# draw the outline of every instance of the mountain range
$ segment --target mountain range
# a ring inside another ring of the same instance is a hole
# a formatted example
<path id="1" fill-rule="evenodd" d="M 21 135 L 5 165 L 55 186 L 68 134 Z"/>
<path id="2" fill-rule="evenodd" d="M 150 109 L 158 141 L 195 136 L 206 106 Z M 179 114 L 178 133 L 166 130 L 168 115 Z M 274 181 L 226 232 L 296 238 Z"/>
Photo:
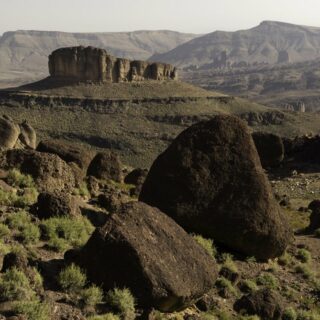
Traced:
<path id="1" fill-rule="evenodd" d="M 87 46 L 92 46 L 106 49 L 109 53 L 118 57 L 125 57 L 131 59 L 145 60 L 154 54 L 168 51 L 196 37 L 196 35 L 164 30 L 158 31 L 143 31 L 108 33 L 72 33 L 60 32 L 38 31 L 16 31 L 4 33 L 0 39 L 0 84 L 11 84 L 15 85 L 42 78 L 48 75 L 48 55 L 57 48 L 82 45 Z"/>
<path id="2" fill-rule="evenodd" d="M 273 65 L 279 63 L 293 63 L 312 60 L 320 57 L 320 28 L 296 25 L 287 23 L 272 21 L 265 21 L 251 29 L 232 32 L 217 31 L 204 35 L 189 34 L 166 30 L 158 31 L 142 31 L 111 33 L 74 33 L 39 31 L 16 31 L 4 33 L 0 39 L 0 87 L 11 85 L 16 85 L 40 79 L 48 75 L 48 55 L 56 48 L 81 45 L 87 46 L 89 45 L 106 49 L 110 54 L 131 59 L 146 60 L 171 63 L 181 68 L 190 69 L 196 69 L 223 68 L 233 66 L 242 67 L 258 65 Z"/>
<path id="3" fill-rule="evenodd" d="M 167 62 L 180 67 L 185 67 L 192 66 L 197 67 L 206 66 L 213 67 L 242 66 L 258 64 L 273 64 L 285 62 L 298 62 L 310 60 L 320 57 L 320 28 L 296 25 L 287 23 L 272 21 L 265 21 L 252 29 L 233 32 L 216 31 L 194 39 L 180 45 L 168 52 L 154 55 L 151 60 Z"/>

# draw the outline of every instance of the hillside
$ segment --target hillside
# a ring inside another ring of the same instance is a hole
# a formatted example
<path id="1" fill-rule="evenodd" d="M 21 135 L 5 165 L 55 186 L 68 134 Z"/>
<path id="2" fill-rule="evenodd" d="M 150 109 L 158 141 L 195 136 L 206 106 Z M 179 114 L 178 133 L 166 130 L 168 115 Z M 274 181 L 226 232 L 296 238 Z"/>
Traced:
<path id="1" fill-rule="evenodd" d="M 47 58 L 50 53 L 56 49 L 61 47 L 76 46 L 80 45 L 97 47 L 105 49 L 111 54 L 120 57 L 125 57 L 131 59 L 148 59 L 152 54 L 165 52 L 172 49 L 181 44 L 194 38 L 197 35 L 187 34 L 171 31 L 162 30 L 160 31 L 143 31 L 108 33 L 74 33 L 39 31 L 17 31 L 4 33 L 0 40 L 0 86 L 5 87 L 8 85 L 16 85 L 40 79 L 47 75 Z"/>
<path id="2" fill-rule="evenodd" d="M 42 87 L 38 84 L 26 87 L 22 90 L 0 91 L 0 113 L 9 115 L 18 121 L 26 119 L 37 131 L 40 140 L 50 138 L 85 145 L 98 150 L 113 149 L 117 151 L 125 163 L 131 166 L 148 167 L 159 153 L 163 151 L 174 138 L 184 129 L 197 122 L 208 119 L 217 114 L 234 114 L 248 121 L 253 130 L 260 130 L 278 133 L 283 136 L 293 137 L 307 133 L 319 133 L 320 114 L 302 114 L 290 112 L 280 112 L 246 100 L 207 91 L 179 81 L 147 82 L 142 83 L 124 83 L 103 85 L 81 84 L 77 86 L 62 85 L 56 88 Z"/>
<path id="3" fill-rule="evenodd" d="M 286 64 L 262 66 L 253 66 L 246 68 L 220 69 L 210 68 L 185 72 L 181 75 L 184 80 L 208 90 L 219 91 L 227 94 L 244 97 L 265 105 L 281 108 L 288 104 L 297 110 L 300 103 L 304 103 L 306 112 L 320 111 L 320 95 L 319 91 L 320 85 L 320 58 L 316 60 Z"/>
<path id="4" fill-rule="evenodd" d="M 248 30 L 242 30 L 234 32 L 229 32 L 217 31 L 191 40 L 166 53 L 153 55 L 150 60 L 167 62 L 181 67 L 200 66 L 213 66 L 218 68 L 230 66 L 241 66 L 257 64 L 274 64 L 280 62 L 296 62 L 310 60 L 320 57 L 320 28 L 302 26 L 279 22 L 269 21 L 264 21 L 258 26 Z"/>

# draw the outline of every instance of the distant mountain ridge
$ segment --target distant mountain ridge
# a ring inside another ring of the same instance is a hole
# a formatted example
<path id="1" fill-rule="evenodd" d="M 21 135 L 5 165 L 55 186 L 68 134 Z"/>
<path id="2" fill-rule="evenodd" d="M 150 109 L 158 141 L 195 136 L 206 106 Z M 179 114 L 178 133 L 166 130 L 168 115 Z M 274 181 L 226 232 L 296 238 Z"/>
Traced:
<path id="1" fill-rule="evenodd" d="M 13 83 L 16 81 L 25 82 L 32 80 L 40 79 L 48 74 L 48 55 L 53 51 L 62 47 L 76 46 L 80 45 L 97 47 L 105 49 L 111 54 L 118 57 L 123 57 L 131 59 L 145 60 L 155 53 L 161 53 L 170 50 L 183 43 L 193 39 L 197 35 L 165 30 L 153 31 L 114 32 L 106 33 L 75 33 L 44 31 L 27 31 L 21 30 L 6 32 L 0 38 L 0 81 L 6 80 Z"/>
<path id="2" fill-rule="evenodd" d="M 209 65 L 218 68 L 230 66 L 245 66 L 248 64 L 273 64 L 285 62 L 296 62 L 312 60 L 320 57 L 320 28 L 296 25 L 292 24 L 274 21 L 263 21 L 260 25 L 248 30 L 243 30 L 232 32 L 217 31 L 198 37 L 180 45 L 166 53 L 160 54 L 156 54 L 150 58 L 150 60 L 167 62 L 180 67 L 197 66 Z"/>

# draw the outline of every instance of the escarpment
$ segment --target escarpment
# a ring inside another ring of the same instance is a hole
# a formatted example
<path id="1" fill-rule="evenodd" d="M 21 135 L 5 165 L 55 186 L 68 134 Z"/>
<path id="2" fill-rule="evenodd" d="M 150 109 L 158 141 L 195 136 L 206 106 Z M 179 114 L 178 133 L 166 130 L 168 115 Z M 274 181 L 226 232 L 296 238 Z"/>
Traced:
<path id="1" fill-rule="evenodd" d="M 175 67 L 169 64 L 159 63 L 151 63 L 144 61 L 133 61 L 122 58 L 117 58 L 108 54 L 105 50 L 97 48 L 80 46 L 78 47 L 62 48 L 54 51 L 49 57 L 49 68 L 50 76 L 54 78 L 81 81 L 106 82 L 119 82 L 153 80 L 173 80 L 177 79 L 177 71 Z"/>

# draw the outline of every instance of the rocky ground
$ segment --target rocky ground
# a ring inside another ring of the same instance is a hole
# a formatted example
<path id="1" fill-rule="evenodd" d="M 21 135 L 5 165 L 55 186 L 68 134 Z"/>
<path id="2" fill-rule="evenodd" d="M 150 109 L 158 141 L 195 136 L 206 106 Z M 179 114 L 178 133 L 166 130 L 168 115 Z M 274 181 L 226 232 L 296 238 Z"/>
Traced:
<path id="1" fill-rule="evenodd" d="M 203 203 L 220 189 L 217 183 L 209 193 L 210 181 L 209 176 L 216 168 L 224 173 L 223 178 L 216 176 L 220 183 L 228 175 L 246 190 L 243 194 L 235 185 L 225 189 L 235 211 L 250 199 L 248 211 L 252 210 L 269 224 L 269 218 L 275 216 L 270 233 L 281 245 L 289 240 L 276 216 L 288 219 L 294 233 L 285 251 L 278 255 L 279 247 L 261 241 L 261 253 L 255 253 L 261 232 L 251 220 L 243 228 L 253 225 L 252 234 L 232 234 L 234 225 L 224 227 L 228 236 L 240 242 L 234 245 L 215 230 L 219 242 L 192 232 L 188 234 L 166 215 L 158 210 L 138 201 L 140 190 L 149 185 L 153 175 L 159 188 L 163 188 L 170 168 L 164 167 L 165 157 L 179 156 L 173 146 L 150 171 L 154 171 L 156 166 L 161 166 L 163 178 L 142 169 L 133 170 L 122 164 L 118 156 L 112 152 L 98 153 L 54 141 L 44 141 L 35 145 L 35 131 L 23 124 L 15 124 L 10 118 L 1 118 L 2 142 L 3 150 L 0 157 L 0 248 L 2 264 L 0 278 L 0 319 L 27 319 L 31 320 L 54 319 L 128 320 L 137 318 L 153 320 L 170 319 L 180 320 L 243 319 L 292 319 L 305 320 L 320 319 L 320 255 L 320 227 L 318 203 L 312 201 L 320 198 L 320 171 L 317 149 L 318 138 L 305 138 L 290 142 L 290 158 L 281 140 L 277 139 L 283 149 L 275 148 L 275 143 L 263 147 L 278 150 L 272 159 L 266 159 L 258 149 L 263 164 L 273 160 L 274 168 L 265 167 L 275 197 L 281 206 L 281 210 L 269 198 L 269 184 L 264 176 L 252 141 L 244 125 L 235 118 L 217 117 L 215 134 L 205 123 L 203 130 L 210 141 L 222 139 L 224 144 L 223 156 L 213 157 L 215 166 L 209 163 L 210 143 L 197 152 L 188 143 L 197 139 L 203 141 L 201 130 L 195 126 L 173 144 L 184 155 L 182 164 L 191 174 L 180 176 L 194 191 L 193 195 L 178 194 L 179 207 L 186 213 L 190 208 L 189 199 L 196 199 Z M 247 237 L 258 241 L 249 249 L 242 243 Z M 218 194 L 215 206 L 229 208 Z M 276 210 L 263 217 L 263 206 L 269 206 Z M 312 164 L 301 160 L 305 154 L 313 154 Z M 248 142 L 246 147 L 232 145 L 232 140 Z M 256 192 L 256 197 L 263 195 L 259 203 L 245 192 Z M 263 262 L 249 254 L 250 250 L 257 256 L 264 257 Z M 179 160 L 170 163 L 181 169 Z M 179 177 L 179 171 L 174 169 L 175 179 Z M 199 176 L 203 190 L 197 187 Z M 251 176 L 239 175 L 244 170 Z M 114 282 L 119 286 L 108 289 Z M 198 159 L 192 167 L 193 156 Z M 195 213 L 202 206 L 193 207 Z M 249 214 L 242 219 L 256 217 Z M 143 297 L 138 296 L 142 292 L 148 292 Z M 143 299 L 148 308 L 140 304 Z M 162 209 L 172 216 L 170 210 Z M 148 174 L 149 183 L 144 182 Z M 250 189 L 254 183 L 256 190 Z"/>

